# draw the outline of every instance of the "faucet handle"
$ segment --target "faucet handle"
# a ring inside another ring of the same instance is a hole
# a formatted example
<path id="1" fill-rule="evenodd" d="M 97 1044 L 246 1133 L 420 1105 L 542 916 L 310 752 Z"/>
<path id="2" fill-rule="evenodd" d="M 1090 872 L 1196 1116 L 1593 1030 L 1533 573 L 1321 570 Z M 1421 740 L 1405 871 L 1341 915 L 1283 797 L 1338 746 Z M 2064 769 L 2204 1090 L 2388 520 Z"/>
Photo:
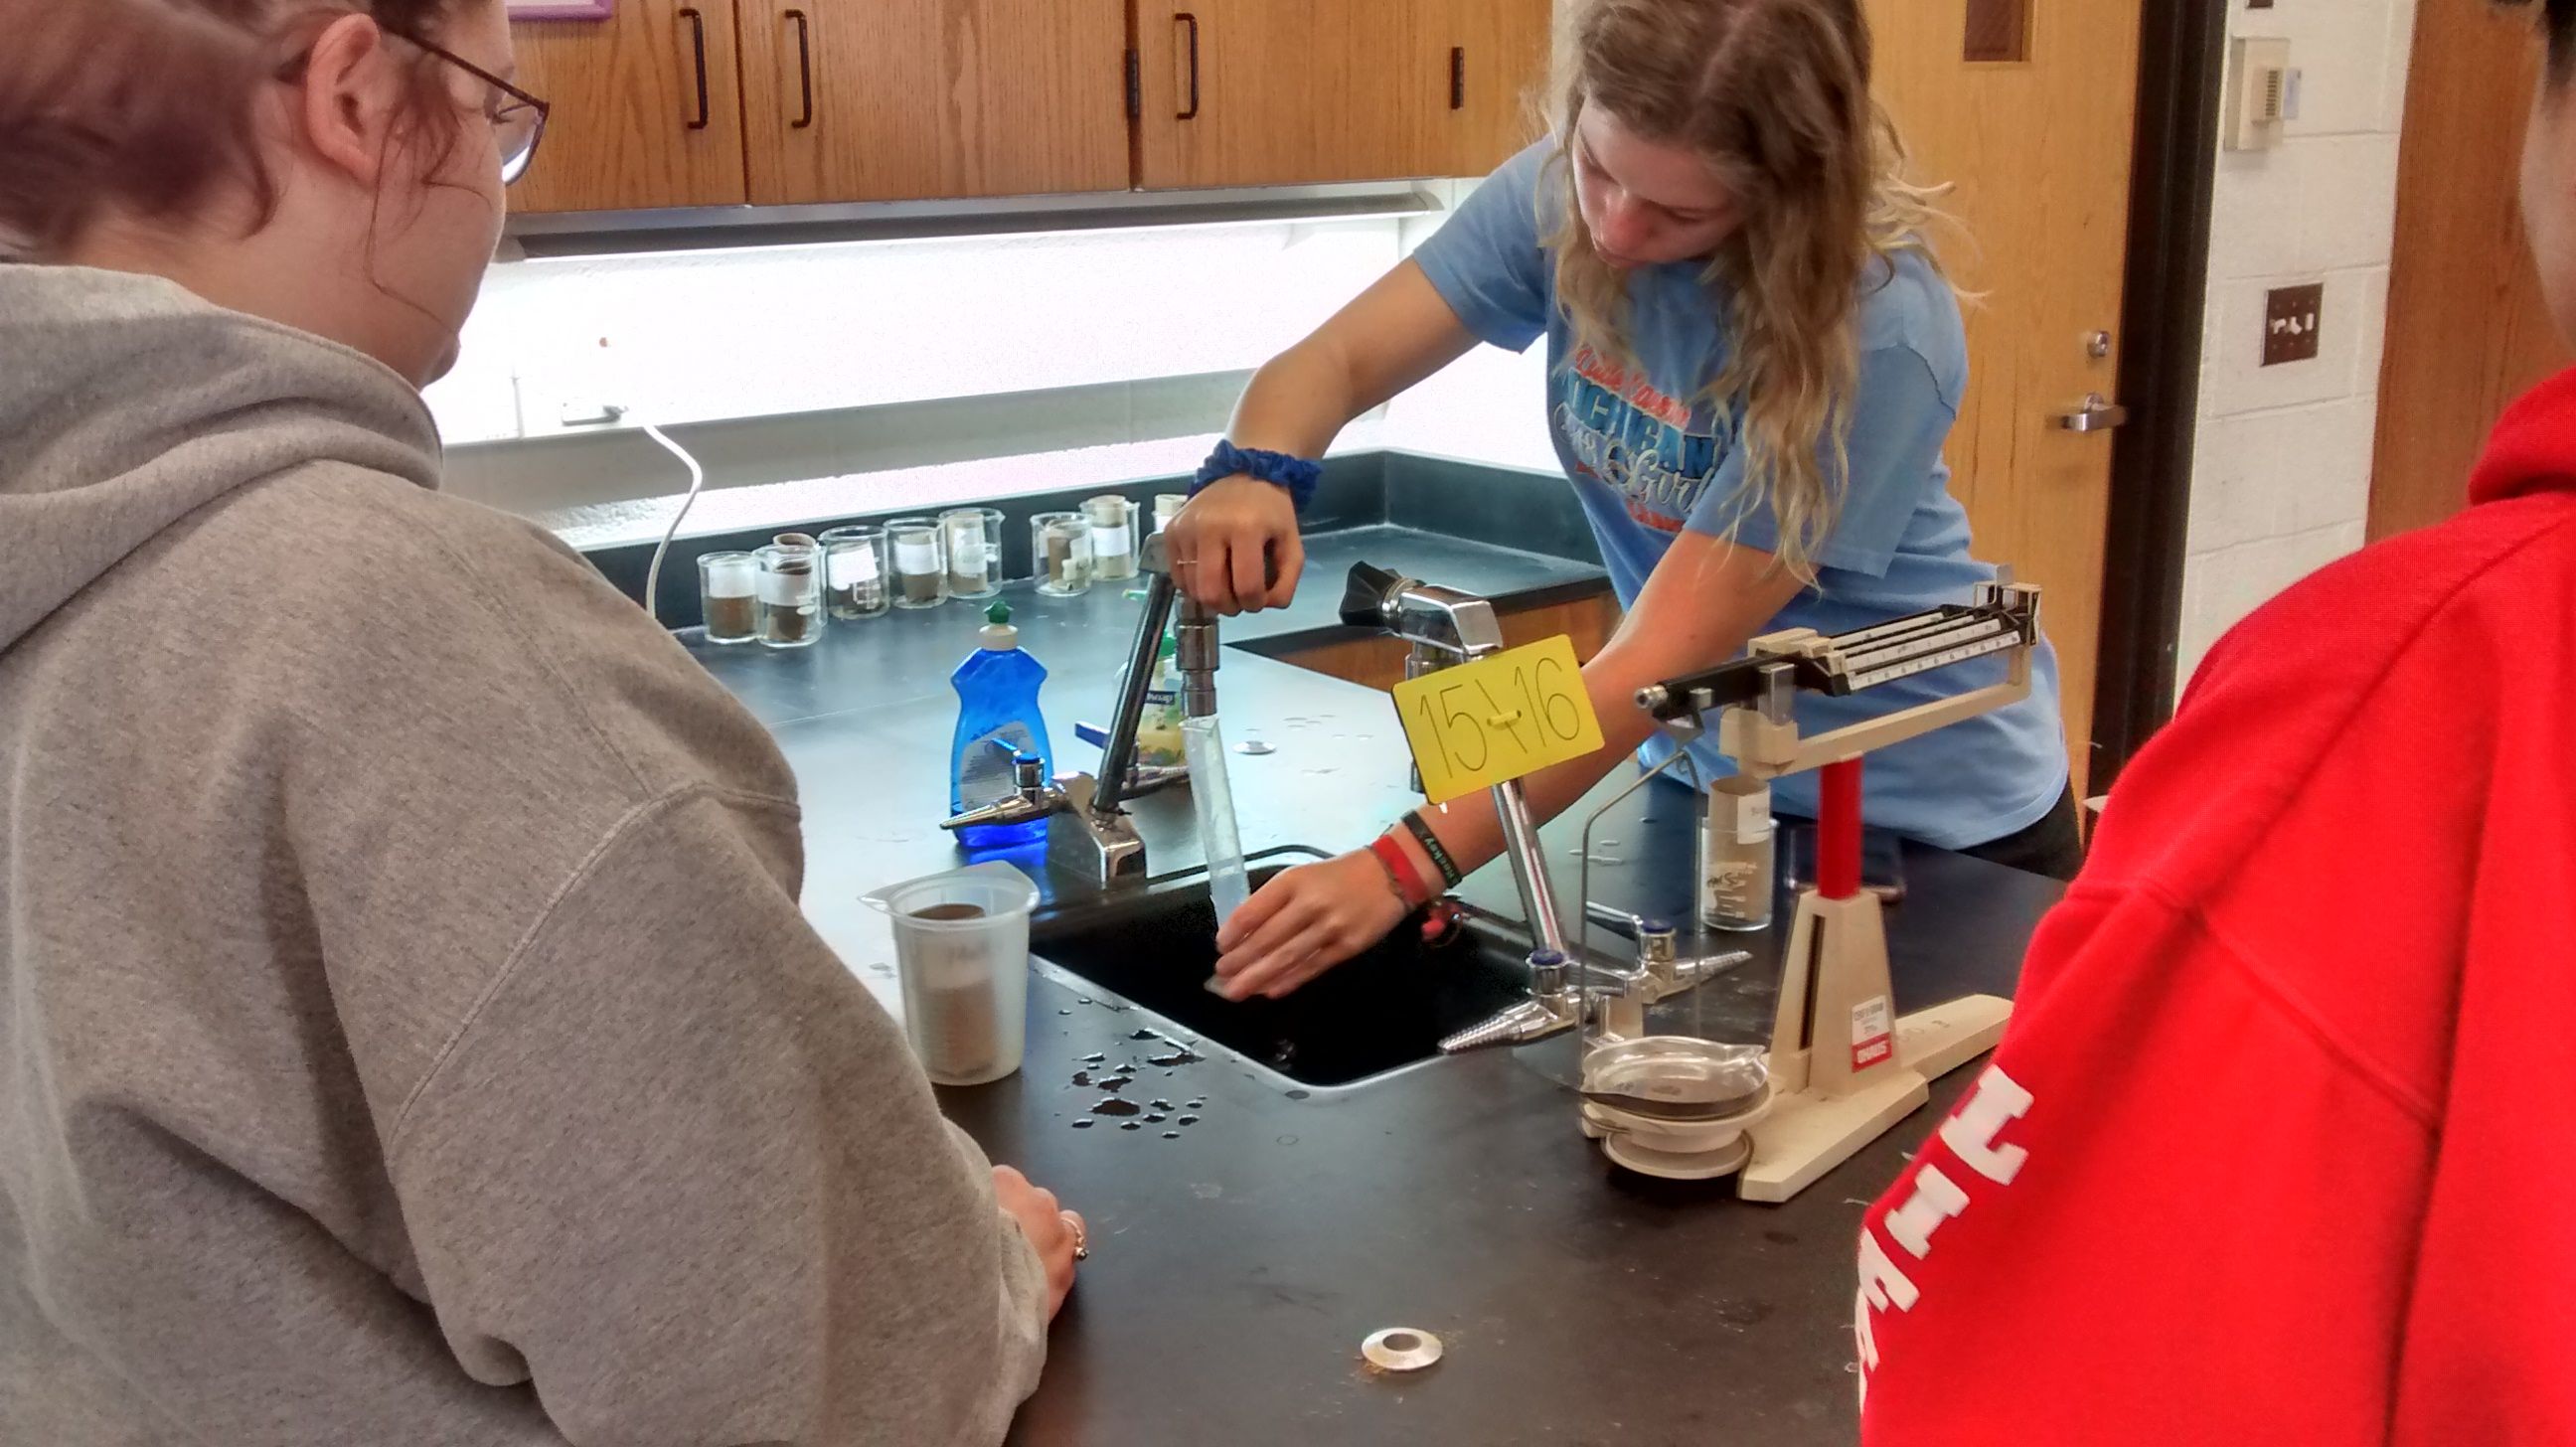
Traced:
<path id="1" fill-rule="evenodd" d="M 1532 994 L 1542 998 L 1561 997 L 1566 991 L 1571 971 L 1566 956 L 1560 951 L 1541 948 L 1532 952 L 1527 958 L 1532 980 Z"/>
<path id="2" fill-rule="evenodd" d="M 1407 581 L 1400 574 L 1359 561 L 1350 568 L 1339 613 L 1340 621 L 1347 626 L 1376 630 L 1388 629 L 1389 621 L 1385 609 L 1388 596 Z"/>

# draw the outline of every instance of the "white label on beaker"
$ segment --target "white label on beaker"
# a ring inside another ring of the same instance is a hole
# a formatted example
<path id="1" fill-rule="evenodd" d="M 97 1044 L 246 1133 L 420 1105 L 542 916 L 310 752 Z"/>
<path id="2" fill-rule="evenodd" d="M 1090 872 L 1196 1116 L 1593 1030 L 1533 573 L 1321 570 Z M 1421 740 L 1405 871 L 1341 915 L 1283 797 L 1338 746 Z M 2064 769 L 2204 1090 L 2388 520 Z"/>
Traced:
<path id="1" fill-rule="evenodd" d="M 941 571 L 935 539 L 898 540 L 896 544 L 897 565 L 900 571 L 909 574 L 935 573 Z"/>
<path id="2" fill-rule="evenodd" d="M 1111 559 L 1124 557 L 1132 551 L 1129 526 L 1122 524 L 1114 527 L 1095 527 L 1093 531 L 1093 549 L 1096 557 Z"/>
<path id="3" fill-rule="evenodd" d="M 864 546 L 830 553 L 828 560 L 829 586 L 838 589 L 876 580 L 879 574 L 876 551 L 873 547 Z"/>
<path id="4" fill-rule="evenodd" d="M 964 574 L 980 574 L 986 569 L 989 553 L 989 544 L 981 535 L 951 535 L 952 558 L 951 571 Z"/>
<path id="5" fill-rule="evenodd" d="M 814 579 L 812 573 L 792 574 L 771 572 L 762 574 L 760 592 L 761 600 L 774 606 L 796 608 L 812 600 Z"/>
<path id="6" fill-rule="evenodd" d="M 1734 838 L 1740 841 L 1752 842 L 1769 836 L 1773 826 L 1770 792 L 1766 789 L 1735 796 Z"/>

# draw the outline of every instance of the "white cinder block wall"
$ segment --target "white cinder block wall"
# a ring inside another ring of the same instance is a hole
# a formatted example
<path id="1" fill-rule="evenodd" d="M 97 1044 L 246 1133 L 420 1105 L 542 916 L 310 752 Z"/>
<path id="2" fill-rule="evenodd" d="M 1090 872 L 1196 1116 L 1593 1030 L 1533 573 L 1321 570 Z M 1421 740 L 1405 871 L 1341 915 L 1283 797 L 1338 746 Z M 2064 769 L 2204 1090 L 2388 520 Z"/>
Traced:
<path id="1" fill-rule="evenodd" d="M 2276 150 L 2220 153 L 2215 194 L 2208 302 L 2180 637 L 2180 674 L 2185 681 L 2218 636 L 2291 582 L 2362 545 L 2367 515 L 2394 215 L 2399 138 L 2416 0 L 2282 0 L 2267 10 L 2229 0 L 2231 36 L 2287 37 L 2303 79 L 2299 113 Z M 2267 292 L 2275 287 L 2320 282 L 2326 287 L 2321 357 L 2266 369 L 2259 366 Z"/>

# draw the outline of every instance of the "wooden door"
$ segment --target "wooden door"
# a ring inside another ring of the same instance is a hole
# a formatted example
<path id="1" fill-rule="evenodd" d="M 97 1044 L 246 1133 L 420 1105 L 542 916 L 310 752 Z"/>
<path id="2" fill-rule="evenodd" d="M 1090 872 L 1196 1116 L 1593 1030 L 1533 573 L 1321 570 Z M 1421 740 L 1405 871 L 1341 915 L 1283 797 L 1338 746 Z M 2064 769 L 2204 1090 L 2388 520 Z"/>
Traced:
<path id="1" fill-rule="evenodd" d="M 1048 194 L 1125 189 L 1130 173 L 1126 88 L 1126 0 L 741 0 L 751 196 L 758 205 Z"/>
<path id="2" fill-rule="evenodd" d="M 1141 99 L 1137 133 L 1137 181 L 1145 189 L 1315 183 L 1428 175 L 1443 169 L 1422 153 L 1422 116 L 1434 102 L 1446 106 L 1447 65 L 1419 49 L 1409 0 L 1136 0 Z"/>
<path id="3" fill-rule="evenodd" d="M 734 0 L 623 0 L 607 21 L 517 21 L 512 27 L 523 87 L 553 104 L 547 132 L 531 170 L 509 194 L 512 210 L 523 213 L 596 211 L 734 205 L 747 201 L 737 66 Z"/>
<path id="4" fill-rule="evenodd" d="M 1948 448 L 1954 491 L 1970 512 L 1977 554 L 2044 588 L 2043 622 L 2061 660 L 2062 703 L 2080 795 L 2087 775 L 2101 617 L 2111 449 L 2107 433 L 2068 431 L 2061 422 L 2093 393 L 2115 402 L 2141 0 L 1867 0 L 1876 30 L 1880 93 L 1913 149 L 1918 178 L 1956 184 L 1946 204 L 1967 234 L 1943 237 L 1942 257 L 1964 289 L 1983 294 L 1965 307 L 1973 379 Z M 2109 334 L 2108 349 L 2096 357 L 2096 334 Z"/>
<path id="5" fill-rule="evenodd" d="M 1414 0 L 1420 75 L 1431 91 L 1421 104 L 1421 135 L 1416 143 L 1427 175 L 1471 177 L 1489 173 L 1543 132 L 1552 21 L 1550 0 Z"/>
<path id="6" fill-rule="evenodd" d="M 2515 397 L 2569 362 L 2549 314 L 2523 234 L 2517 199 L 2520 142 L 2536 81 L 2537 59 L 2529 16 L 2474 0 L 2423 0 L 2418 16 L 2401 144 L 2395 236 L 2368 532 L 2373 540 L 2443 520 L 2465 505 L 2465 483 L 2491 426 Z"/>

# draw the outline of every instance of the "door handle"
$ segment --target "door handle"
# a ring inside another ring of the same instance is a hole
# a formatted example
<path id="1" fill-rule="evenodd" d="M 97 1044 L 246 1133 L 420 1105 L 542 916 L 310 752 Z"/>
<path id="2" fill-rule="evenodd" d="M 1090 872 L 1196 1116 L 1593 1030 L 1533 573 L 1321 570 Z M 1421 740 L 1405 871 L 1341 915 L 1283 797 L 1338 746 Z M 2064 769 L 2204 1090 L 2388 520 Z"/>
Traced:
<path id="1" fill-rule="evenodd" d="M 790 124 L 792 129 L 804 129 L 813 127 L 816 117 L 810 37 L 810 23 L 807 13 L 801 9 L 789 9 L 784 16 L 795 24 L 797 31 L 798 55 L 802 105 L 801 117 Z"/>
<path id="2" fill-rule="evenodd" d="M 691 24 L 697 115 L 686 127 L 692 131 L 709 129 L 712 117 L 706 49 L 706 28 L 702 12 L 692 6 L 678 11 L 679 17 Z"/>
<path id="3" fill-rule="evenodd" d="M 1182 121 L 1194 120 L 1199 116 L 1201 108 L 1200 73 L 1200 24 L 1194 13 L 1183 12 L 1175 15 L 1175 21 L 1187 26 L 1188 103 L 1186 109 L 1177 113 L 1176 119 Z"/>
<path id="4" fill-rule="evenodd" d="M 2123 426 L 2129 419 L 2129 409 L 2122 405 L 2110 402 L 2097 393 L 2089 394 L 2080 407 L 2059 417 L 2057 425 L 2064 430 L 2077 433 L 2106 432 Z"/>

